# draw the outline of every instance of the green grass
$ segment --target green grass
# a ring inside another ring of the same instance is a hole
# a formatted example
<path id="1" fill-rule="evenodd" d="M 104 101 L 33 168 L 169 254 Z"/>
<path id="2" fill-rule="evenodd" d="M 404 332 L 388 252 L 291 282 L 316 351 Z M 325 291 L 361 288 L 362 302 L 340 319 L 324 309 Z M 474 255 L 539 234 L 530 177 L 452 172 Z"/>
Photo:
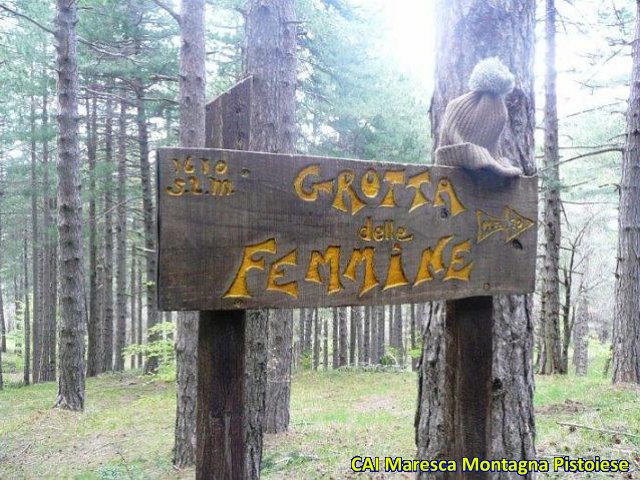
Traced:
<path id="1" fill-rule="evenodd" d="M 0 393 L 0 479 L 170 479 L 193 478 L 193 470 L 175 471 L 171 464 L 175 402 L 175 384 L 141 376 L 136 371 L 118 375 L 106 375 L 87 380 L 86 411 L 82 414 L 51 410 L 57 388 L 54 383 L 24 387 L 10 386 Z M 413 372 L 397 373 L 347 370 L 336 372 L 300 372 L 294 376 L 290 433 L 266 436 L 263 461 L 263 479 L 368 478 L 350 473 L 350 458 L 355 455 L 415 457 L 413 424 L 416 396 L 416 378 Z M 558 454 L 629 459 L 636 468 L 640 447 L 640 388 L 612 386 L 601 374 L 608 349 L 596 344 L 591 346 L 590 374 L 586 377 L 536 377 L 537 447 L 540 457 Z M 560 421 L 622 433 L 612 434 L 580 427 L 573 429 L 558 425 Z M 544 478 L 613 478 L 564 475 Z M 384 478 L 413 478 L 394 474 Z M 2 357 L 11 363 L 11 354 Z"/>

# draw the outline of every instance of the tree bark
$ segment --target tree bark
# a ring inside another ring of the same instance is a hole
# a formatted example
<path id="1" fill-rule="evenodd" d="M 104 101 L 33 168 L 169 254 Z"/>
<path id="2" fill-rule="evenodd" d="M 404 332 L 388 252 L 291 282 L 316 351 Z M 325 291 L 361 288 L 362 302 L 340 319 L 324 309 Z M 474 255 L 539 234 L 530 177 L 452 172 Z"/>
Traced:
<path id="1" fill-rule="evenodd" d="M 145 90 L 141 87 L 136 90 L 136 98 L 138 141 L 140 156 L 140 168 L 143 206 L 144 240 L 146 267 L 146 278 L 145 289 L 146 295 L 147 331 L 156 325 L 158 317 L 156 306 L 156 277 L 157 265 L 155 239 L 155 217 L 153 201 L 153 187 L 151 167 L 149 160 L 148 130 L 145 105 L 143 99 Z M 144 373 L 154 373 L 158 367 L 158 358 L 154 356 L 147 356 Z M 148 342 L 151 343 L 158 340 L 158 334 L 148 333 Z"/>
<path id="2" fill-rule="evenodd" d="M 121 99 L 118 123 L 117 179 L 117 197 L 116 243 L 117 247 L 116 260 L 116 329 L 114 370 L 119 371 L 124 370 L 124 358 L 123 354 L 126 341 L 127 304 L 126 299 L 126 249 L 127 217 L 126 198 L 126 102 Z"/>
<path id="3" fill-rule="evenodd" d="M 181 45 L 180 54 L 180 146 L 185 147 L 205 147 L 205 86 L 206 82 L 205 59 L 205 0 L 182 0 L 180 19 Z M 175 345 L 177 368 L 177 398 L 174 455 L 173 463 L 180 468 L 195 463 L 196 452 L 197 384 L 198 360 L 197 356 L 199 316 L 196 312 L 179 312 L 178 316 Z"/>
<path id="4" fill-rule="evenodd" d="M 139 345 L 143 345 L 144 336 L 143 333 L 144 332 L 143 325 L 143 296 L 142 273 L 143 268 L 141 259 L 138 259 L 137 266 L 137 278 L 136 282 L 137 286 L 137 316 L 138 320 L 137 337 L 138 335 L 137 342 Z M 139 352 L 137 360 L 138 366 L 143 366 L 143 354 Z"/>
<path id="5" fill-rule="evenodd" d="M 99 313 L 97 309 L 97 233 L 96 210 L 96 175 L 97 125 L 96 99 L 94 95 L 91 101 L 87 98 L 86 106 L 87 114 L 87 153 L 89 168 L 89 209 L 88 216 L 89 238 L 89 303 L 88 326 L 87 373 L 88 378 L 94 376 L 101 372 L 102 352 L 102 334 Z"/>
<path id="6" fill-rule="evenodd" d="M 114 330 L 113 278 L 114 249 L 113 242 L 113 184 L 113 127 L 112 123 L 113 109 L 111 99 L 107 99 L 105 137 L 105 168 L 108 174 L 104 190 L 105 231 L 104 246 L 104 265 L 103 272 L 104 276 L 103 289 L 103 311 L 102 315 L 103 329 L 103 350 L 102 371 L 112 371 L 114 366 L 113 356 Z"/>
<path id="7" fill-rule="evenodd" d="M 333 369 L 337 369 L 339 366 L 339 325 L 338 308 L 333 306 L 332 311 L 332 365 Z"/>
<path id="8" fill-rule="evenodd" d="M 534 157 L 533 138 L 535 122 L 532 72 L 535 16 L 535 1 L 514 2 L 502 0 L 487 2 L 482 0 L 440 0 L 436 2 L 437 34 L 436 82 L 431 108 L 433 138 L 438 139 L 444 111 L 448 101 L 466 92 L 469 75 L 478 61 L 489 56 L 499 56 L 516 76 L 516 87 L 506 100 L 509 116 L 501 146 L 502 155 L 521 165 L 528 176 L 534 172 Z M 533 347 L 532 296 L 500 296 L 493 299 L 493 322 L 492 403 L 488 420 L 489 458 L 530 459 L 535 458 L 534 437 L 532 352 Z M 449 388 L 445 375 L 446 357 L 444 319 L 434 311 L 425 328 L 422 357 L 419 372 L 419 398 L 416 419 L 416 441 L 419 459 L 430 459 L 451 454 L 455 440 L 452 436 Z M 501 474 L 500 479 L 523 477 Z M 437 311 L 438 303 L 431 307 Z M 426 473 L 420 478 L 430 478 Z M 490 478 L 499 478 L 493 473 Z"/>
<path id="9" fill-rule="evenodd" d="M 72 410 L 82 410 L 84 406 L 85 380 L 84 344 L 86 311 L 84 300 L 83 248 L 82 239 L 82 209 L 80 175 L 80 155 L 78 133 L 78 82 L 76 49 L 77 43 L 75 28 L 77 21 L 77 2 L 73 0 L 56 0 L 56 15 L 55 19 L 58 83 L 58 161 L 57 165 L 58 179 L 58 226 L 60 245 L 60 283 L 61 291 L 62 323 L 60 330 L 60 374 L 55 407 Z"/>
<path id="10" fill-rule="evenodd" d="M 293 331 L 289 328 L 273 328 L 274 326 L 293 325 L 293 319 L 287 317 L 292 316 L 293 310 L 271 310 L 269 321 L 270 328 L 269 337 L 269 358 L 267 367 L 268 373 L 268 380 L 265 405 L 266 407 L 264 428 L 266 433 L 281 433 L 287 431 L 290 419 L 289 408 L 291 389 L 291 353 L 292 338 L 279 338 L 280 335 L 292 335 Z"/>
<path id="11" fill-rule="evenodd" d="M 640 383 L 640 305 L 638 301 L 640 297 L 640 119 L 640 42 L 640 1 L 636 1 L 637 12 L 636 27 L 632 53 L 633 63 L 631 79 L 631 88 L 627 112 L 627 125 L 625 147 L 622 164 L 622 178 L 620 184 L 620 194 L 618 228 L 618 248 L 616 273 L 613 342 L 613 383 Z"/>
<path id="12" fill-rule="evenodd" d="M 349 365 L 348 349 L 349 343 L 348 330 L 347 307 L 338 307 L 339 338 L 339 366 L 344 366 Z"/>
<path id="13" fill-rule="evenodd" d="M 30 361 L 31 355 L 31 329 L 29 289 L 28 264 L 28 247 L 27 232 L 25 229 L 24 236 L 23 262 L 24 270 L 24 348 L 23 357 L 24 361 L 23 376 L 23 382 L 25 386 L 30 384 L 31 365 Z"/>
<path id="14" fill-rule="evenodd" d="M 364 365 L 364 343 L 363 320 L 363 307 L 352 307 L 351 314 L 352 322 L 355 323 L 357 350 L 357 365 Z M 354 361 L 353 363 L 355 366 L 356 364 Z"/>
<path id="15" fill-rule="evenodd" d="M 322 328 L 323 334 L 323 366 L 326 371 L 329 367 L 329 350 L 328 321 L 326 313 L 322 318 L 322 322 L 323 326 Z"/>
<path id="16" fill-rule="evenodd" d="M 543 289 L 541 296 L 541 325 L 543 344 L 539 373 L 544 374 L 564 373 L 562 364 L 559 323 L 560 310 L 559 293 L 559 261 L 561 234 L 560 211 L 560 193 L 558 131 L 555 53 L 555 0 L 546 0 L 546 18 L 545 22 L 546 38 L 545 113 L 544 165 L 545 171 L 543 188 L 544 212 L 543 220 L 545 244 L 544 248 Z"/>
<path id="17" fill-rule="evenodd" d="M 366 365 L 370 363 L 371 343 L 371 307 L 369 306 L 364 307 L 363 324 L 363 340 L 362 363 Z"/>
<path id="18" fill-rule="evenodd" d="M 588 341 L 589 325 L 590 315 L 587 294 L 582 288 L 577 306 L 573 311 L 574 317 L 574 348 L 573 363 L 576 369 L 576 376 L 586 376 L 588 369 Z"/>
<path id="19" fill-rule="evenodd" d="M 39 309 L 40 299 L 40 286 L 38 281 L 39 261 L 40 254 L 39 249 L 39 236 L 38 211 L 37 206 L 39 189 L 37 184 L 36 171 L 37 162 L 36 135 L 36 111 L 35 96 L 32 95 L 30 99 L 31 149 L 31 200 L 32 256 L 33 300 L 33 368 L 33 383 L 39 383 L 39 371 L 38 367 L 41 362 L 41 342 L 42 320 Z M 25 360 L 29 362 L 29 356 L 25 356 Z"/>
<path id="20" fill-rule="evenodd" d="M 385 337 L 386 339 L 385 330 L 385 310 L 386 310 L 384 306 L 377 306 L 373 308 L 375 308 L 377 316 L 377 350 L 376 354 L 375 363 L 380 363 L 381 360 L 385 353 Z"/>
<path id="21" fill-rule="evenodd" d="M 321 326 L 318 316 L 318 308 L 314 308 L 312 311 L 313 317 L 313 369 L 318 371 L 320 359 L 320 340 L 321 334 L 320 330 Z"/>
<path id="22" fill-rule="evenodd" d="M 0 281 L 0 352 L 6 352 L 6 339 L 7 327 L 5 319 L 4 311 L 4 307 L 3 290 L 2 284 Z M 3 254 L 2 224 L 2 212 L 0 207 L 0 270 L 4 267 L 2 252 Z"/>
<path id="23" fill-rule="evenodd" d="M 251 113 L 251 130 L 250 150 L 268 152 L 291 153 L 295 152 L 296 130 L 295 98 L 296 80 L 296 18 L 294 8 L 294 0 L 284 0 L 277 2 L 268 2 L 264 0 L 250 0 L 245 24 L 246 34 L 246 64 L 245 73 L 253 76 L 253 103 Z M 290 353 L 292 337 L 292 315 L 285 315 L 282 320 L 269 323 L 269 335 L 284 342 L 269 350 L 285 356 L 278 360 L 278 367 L 267 371 L 271 373 L 291 371 L 291 366 L 281 364 L 292 360 Z M 266 318 L 264 314 L 256 316 L 249 311 L 247 326 L 247 336 L 264 335 L 265 329 L 253 318 Z M 276 378 L 271 382 L 267 382 L 267 387 L 279 385 L 281 381 Z M 286 398 L 280 395 L 267 394 L 268 398 Z M 288 403 L 280 403 L 278 408 L 289 409 Z M 288 418 L 288 413 L 280 412 L 278 418 Z M 260 378 L 255 378 L 257 383 L 266 383 Z M 266 412 L 276 412 L 270 405 Z M 273 421 L 267 420 L 266 425 L 272 425 Z"/>
<path id="24" fill-rule="evenodd" d="M 56 222 L 57 200 L 54 192 L 50 190 L 49 181 L 49 143 L 48 138 L 45 134 L 43 142 L 42 160 L 44 173 L 43 177 L 43 215 L 44 247 L 45 253 L 43 263 L 43 287 L 41 316 L 43 320 L 41 335 L 41 360 L 39 365 L 33 367 L 39 369 L 39 382 L 52 381 L 56 380 L 57 360 L 57 321 L 58 299 L 58 284 L 57 271 L 58 259 L 57 236 L 55 228 L 52 228 Z M 43 95 L 42 110 L 42 127 L 45 132 L 49 126 L 48 105 L 48 90 L 45 83 Z"/>
<path id="25" fill-rule="evenodd" d="M 129 304 L 130 314 L 130 345 L 136 344 L 136 329 L 137 325 L 136 304 L 136 268 L 135 247 L 132 243 L 131 248 L 131 258 L 130 265 L 131 267 L 129 280 L 130 288 Z M 136 355 L 130 355 L 130 368 L 132 369 L 136 368 Z"/>

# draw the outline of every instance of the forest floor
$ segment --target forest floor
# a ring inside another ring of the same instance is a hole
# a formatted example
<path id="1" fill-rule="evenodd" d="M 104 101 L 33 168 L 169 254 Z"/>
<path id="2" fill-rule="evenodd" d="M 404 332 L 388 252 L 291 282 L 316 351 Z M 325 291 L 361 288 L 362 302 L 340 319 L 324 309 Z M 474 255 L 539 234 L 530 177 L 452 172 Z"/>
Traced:
<path id="1" fill-rule="evenodd" d="M 56 393 L 56 383 L 22 387 L 11 384 L 0 393 L 0 479 L 185 479 L 194 477 L 193 469 L 176 471 L 171 464 L 175 407 L 175 384 L 133 372 L 105 375 L 87 380 L 86 411 L 81 414 L 50 409 Z M 390 474 L 375 476 L 350 473 L 351 457 L 358 455 L 415 457 L 413 424 L 417 391 L 415 372 L 400 373 L 345 370 L 341 371 L 299 372 L 293 378 L 290 433 L 266 436 L 263 463 L 263 479 L 366 478 L 414 478 L 408 475 Z M 537 478 L 640 478 L 640 387 L 614 386 L 602 374 L 607 353 L 606 348 L 592 341 L 590 347 L 590 375 L 580 378 L 574 376 L 536 377 L 535 399 L 538 454 L 540 458 L 561 455 L 628 459 L 635 471 L 625 476 L 541 476 Z M 6 372 L 16 366 L 17 360 L 10 354 L 3 357 Z M 581 425 L 577 427 L 561 426 L 559 422 Z"/>

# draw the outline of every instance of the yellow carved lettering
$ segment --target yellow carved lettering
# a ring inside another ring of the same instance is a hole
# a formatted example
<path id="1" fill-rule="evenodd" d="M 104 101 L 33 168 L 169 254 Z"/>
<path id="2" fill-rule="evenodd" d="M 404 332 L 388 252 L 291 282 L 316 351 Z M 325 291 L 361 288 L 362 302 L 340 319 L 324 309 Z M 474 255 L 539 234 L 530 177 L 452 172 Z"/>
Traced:
<path id="1" fill-rule="evenodd" d="M 194 173 L 195 171 L 195 167 L 191 156 L 187 156 L 184 162 L 184 172 L 190 174 Z"/>
<path id="2" fill-rule="evenodd" d="M 388 183 L 389 187 L 387 192 L 380 206 L 385 207 L 392 208 L 396 206 L 394 190 L 394 185 L 403 184 L 404 182 L 404 170 L 397 171 L 386 171 L 384 175 L 384 181 Z"/>
<path id="3" fill-rule="evenodd" d="M 439 182 L 434 197 L 434 206 L 443 206 L 447 205 L 442 195 L 446 193 L 448 197 L 452 216 L 456 216 L 466 210 L 459 199 L 450 180 L 446 178 L 442 178 Z"/>
<path id="4" fill-rule="evenodd" d="M 366 197 L 371 199 L 375 198 L 378 194 L 380 190 L 380 181 L 378 173 L 373 169 L 370 168 L 366 171 L 361 180 L 361 188 L 363 193 Z"/>
<path id="5" fill-rule="evenodd" d="M 202 173 L 206 176 L 209 172 L 210 167 L 209 163 L 209 159 L 205 158 L 200 158 L 201 164 Z"/>
<path id="6" fill-rule="evenodd" d="M 252 298 L 248 290 L 247 281 L 247 273 L 252 269 L 264 270 L 265 266 L 265 261 L 263 257 L 255 258 L 254 255 L 261 253 L 266 253 L 275 254 L 277 250 L 276 240 L 272 238 L 261 243 L 245 247 L 242 262 L 231 285 L 222 298 Z"/>
<path id="7" fill-rule="evenodd" d="M 333 205 L 336 209 L 344 212 L 348 212 L 344 199 L 344 195 L 345 193 L 350 200 L 351 210 L 353 216 L 365 206 L 351 186 L 355 177 L 354 171 L 346 170 L 339 173 L 337 179 L 337 190 Z"/>
<path id="8" fill-rule="evenodd" d="M 209 177 L 210 185 L 210 194 L 213 196 L 228 196 L 234 193 L 233 187 L 233 183 L 231 180 L 227 179 L 222 180 L 211 177 Z"/>
<path id="9" fill-rule="evenodd" d="M 286 255 L 272 264 L 269 272 L 267 284 L 267 290 L 281 292 L 298 299 L 298 287 L 297 282 L 294 281 L 283 284 L 279 284 L 276 282 L 286 274 L 282 270 L 282 266 L 286 265 L 297 266 L 297 252 L 295 249 Z"/>
<path id="10" fill-rule="evenodd" d="M 367 247 L 360 249 L 354 249 L 343 276 L 352 281 L 356 281 L 356 268 L 360 263 L 365 262 L 362 285 L 359 294 L 360 297 L 377 286 L 379 283 L 376 277 L 374 259 L 374 247 Z"/>
<path id="11" fill-rule="evenodd" d="M 175 179 L 174 181 L 174 185 L 166 188 L 166 192 L 171 196 L 181 196 L 184 194 L 185 190 L 184 188 L 186 184 L 185 180 L 181 179 Z"/>
<path id="12" fill-rule="evenodd" d="M 427 171 L 421 173 L 414 176 L 410 177 L 407 183 L 407 188 L 411 188 L 415 189 L 415 192 L 412 204 L 409 210 L 411 212 L 424 205 L 428 203 L 429 199 L 425 196 L 421 189 L 422 184 L 430 184 L 430 173 Z"/>
<path id="13" fill-rule="evenodd" d="M 200 195 L 203 193 L 201 188 L 199 179 L 195 176 L 191 176 L 187 179 L 189 179 L 190 188 L 191 193 L 195 195 Z"/>
<path id="14" fill-rule="evenodd" d="M 341 250 L 339 246 L 331 246 L 326 249 L 324 255 L 318 251 L 313 251 L 311 255 L 309 266 L 306 275 L 305 280 L 311 282 L 323 284 L 319 269 L 320 264 L 328 265 L 329 271 L 328 294 L 336 293 L 343 289 L 340 279 L 339 273 L 340 265 L 340 254 Z"/>
<path id="15" fill-rule="evenodd" d="M 434 274 L 444 270 L 443 260 L 442 259 L 444 250 L 446 246 L 452 239 L 454 235 L 450 235 L 439 239 L 433 251 L 429 248 L 425 249 L 422 254 L 419 267 L 414 284 L 414 286 L 420 285 L 422 283 L 433 279 L 430 269 Z"/>
<path id="16" fill-rule="evenodd" d="M 409 283 L 402 266 L 401 250 L 398 244 L 393 247 L 385 284 L 383 290 L 386 290 L 402 286 L 410 284 Z"/>
<path id="17" fill-rule="evenodd" d="M 453 246 L 451 256 L 451 261 L 443 280 L 444 281 L 455 279 L 465 281 L 469 281 L 471 272 L 474 262 L 472 261 L 465 265 L 464 262 L 463 253 L 471 253 L 471 242 L 468 240 L 465 241 Z M 454 268 L 458 266 L 460 268 Z"/>
<path id="18" fill-rule="evenodd" d="M 312 202 L 317 200 L 319 192 L 332 193 L 333 189 L 333 181 L 329 181 L 312 184 L 310 190 L 304 189 L 304 182 L 307 177 L 312 176 L 319 176 L 320 168 L 316 163 L 301 170 L 294 181 L 294 188 L 299 198 L 305 201 Z"/>

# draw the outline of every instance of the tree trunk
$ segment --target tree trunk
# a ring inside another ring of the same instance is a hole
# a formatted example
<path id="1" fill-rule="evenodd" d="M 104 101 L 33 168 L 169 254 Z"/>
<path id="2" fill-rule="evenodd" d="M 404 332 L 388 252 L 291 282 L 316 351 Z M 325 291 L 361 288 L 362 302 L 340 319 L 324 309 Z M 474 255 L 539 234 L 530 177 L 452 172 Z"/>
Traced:
<path id="1" fill-rule="evenodd" d="M 339 366 L 345 366 L 349 364 L 348 349 L 349 343 L 348 336 L 348 321 L 347 317 L 348 312 L 346 307 L 338 307 L 339 336 Z"/>
<path id="2" fill-rule="evenodd" d="M 355 323 L 357 332 L 357 365 L 364 365 L 364 342 L 363 319 L 363 307 L 352 307 L 352 318 Z"/>
<path id="3" fill-rule="evenodd" d="M 627 112 L 627 131 L 622 166 L 622 178 L 620 184 L 620 195 L 618 228 L 619 236 L 616 274 L 613 342 L 613 383 L 640 383 L 640 305 L 638 301 L 640 297 L 640 233 L 640 42 L 640 0 L 636 2 L 637 8 L 636 30 L 633 45 L 633 64 L 631 80 L 631 89 Z"/>
<path id="4" fill-rule="evenodd" d="M 545 88 L 545 129 L 544 162 L 545 174 L 543 178 L 544 220 L 543 218 L 545 245 L 544 251 L 543 290 L 541 296 L 541 325 L 543 346 L 539 372 L 543 374 L 563 373 L 561 353 L 559 322 L 559 259 L 561 235 L 560 212 L 560 193 L 557 104 L 556 87 L 555 44 L 555 9 L 554 0 L 546 0 L 546 65 Z"/>
<path id="5" fill-rule="evenodd" d="M 362 363 L 366 365 L 370 363 L 371 341 L 371 307 L 367 305 L 364 309 L 363 324 L 363 342 Z"/>
<path id="6" fill-rule="evenodd" d="M 448 101 L 466 92 L 469 75 L 478 61 L 489 56 L 498 56 L 516 76 L 516 87 L 506 100 L 509 117 L 502 140 L 501 151 L 504 156 L 520 164 L 527 175 L 534 173 L 534 157 L 533 138 L 535 122 L 532 72 L 535 17 L 535 2 L 531 0 L 521 2 L 472 0 L 438 0 L 436 4 L 437 36 L 436 82 L 431 108 L 433 138 L 438 139 L 444 110 Z M 493 322 L 492 403 L 486 428 L 489 446 L 488 457 L 494 459 L 507 458 L 517 460 L 534 458 L 533 374 L 531 364 L 533 344 L 532 301 L 531 296 L 500 296 L 493 299 Z M 434 304 L 434 315 L 428 318 L 423 339 L 423 351 L 419 371 L 419 400 L 416 415 L 416 441 L 420 460 L 450 456 L 453 448 L 451 399 L 447 392 L 450 385 L 446 378 L 445 320 L 437 314 L 438 304 Z M 500 479 L 523 477 L 501 474 Z M 420 478 L 430 478 L 426 473 Z"/>
<path id="7" fill-rule="evenodd" d="M 185 147 L 205 147 L 205 86 L 206 82 L 205 59 L 205 0 L 182 0 L 180 19 L 181 45 L 180 54 L 180 146 Z M 195 462 L 196 450 L 196 410 L 198 361 L 197 357 L 198 345 L 198 329 L 199 315 L 195 312 L 179 312 L 178 316 L 175 345 L 177 368 L 177 401 L 174 452 L 174 464 L 179 467 L 191 465 Z"/>
<path id="8" fill-rule="evenodd" d="M 329 366 L 329 347 L 328 349 L 329 344 L 328 339 L 329 339 L 328 332 L 328 320 L 326 314 L 322 318 L 323 329 L 322 327 L 323 333 L 323 365 L 325 370 L 327 370 Z"/>
<path id="9" fill-rule="evenodd" d="M 293 310 L 271 310 L 269 321 L 270 328 L 269 337 L 269 352 L 267 395 L 265 403 L 266 408 L 264 429 L 266 433 L 279 433 L 286 432 L 288 428 L 290 417 L 289 413 L 291 372 L 291 353 L 292 338 L 279 338 L 280 334 L 292 336 L 292 328 L 272 328 L 284 325 L 293 325 L 293 319 L 288 317 L 292 316 Z M 286 346 L 290 347 L 286 351 Z"/>
<path id="10" fill-rule="evenodd" d="M 101 348 L 101 340 L 102 334 L 97 307 L 97 233 L 96 210 L 96 176 L 97 124 L 96 100 L 95 95 L 90 102 L 88 97 L 86 102 L 87 118 L 87 153 L 89 169 L 89 209 L 88 216 L 89 238 L 89 303 L 88 326 L 87 373 L 88 378 L 94 376 L 101 372 L 102 353 Z"/>
<path id="11" fill-rule="evenodd" d="M 116 227 L 116 243 L 117 247 L 116 260 L 116 329 L 114 370 L 119 371 L 124 370 L 124 358 L 123 353 L 126 341 L 126 325 L 127 313 L 126 290 L 126 235 L 127 231 L 126 186 L 126 102 L 121 99 L 118 125 L 117 180 L 117 199 L 116 210 L 117 214 Z"/>
<path id="12" fill-rule="evenodd" d="M 4 310 L 4 306 L 3 291 L 2 282 L 0 282 L 0 352 L 6 352 L 6 339 L 7 327 L 5 319 Z M 1 216 L 2 212 L 0 206 L 0 269 L 4 268 L 3 257 L 2 255 L 3 251 L 2 226 L 2 218 Z M 0 368 L 1 371 L 1 365 Z"/>
<path id="13" fill-rule="evenodd" d="M 395 330 L 395 345 L 397 356 L 398 364 L 403 368 L 405 364 L 404 339 L 403 341 L 404 334 L 404 330 L 402 310 L 402 305 L 397 304 L 399 305 L 395 305 L 394 321 L 393 325 Z"/>
<path id="14" fill-rule="evenodd" d="M 589 322 L 590 318 L 588 300 L 586 292 L 582 291 L 579 298 L 577 307 L 574 311 L 574 348 L 573 363 L 576 369 L 576 376 L 586 376 L 588 368 L 588 342 Z"/>
<path id="15" fill-rule="evenodd" d="M 82 238 L 82 204 L 80 192 L 80 155 L 78 133 L 78 82 L 76 49 L 77 43 L 75 28 L 77 21 L 77 2 L 73 0 L 56 0 L 56 46 L 57 54 L 56 69 L 58 73 L 58 161 L 57 165 L 58 177 L 58 227 L 60 243 L 60 276 L 62 319 L 62 325 L 60 331 L 60 374 L 55 407 L 72 410 L 82 410 L 84 406 L 85 380 L 84 344 L 86 312 L 84 300 L 83 249 Z"/>
<path id="16" fill-rule="evenodd" d="M 143 340 L 145 336 L 143 334 L 144 331 L 143 326 L 143 296 L 142 273 L 143 268 L 142 261 L 138 258 L 137 267 L 137 278 L 136 282 L 137 286 L 137 316 L 138 320 L 137 337 L 138 335 L 137 342 L 139 345 L 143 345 Z M 143 366 L 143 354 L 139 352 L 138 356 L 137 361 L 139 367 Z"/>
<path id="17" fill-rule="evenodd" d="M 112 371 L 114 366 L 113 356 L 114 330 L 113 280 L 114 249 L 113 242 L 113 212 L 114 206 L 112 193 L 113 185 L 113 127 L 112 123 L 113 111 L 111 99 L 107 100 L 105 134 L 105 168 L 108 174 L 104 190 L 104 216 L 105 228 L 104 251 L 104 260 L 103 309 L 102 317 L 103 327 L 103 341 L 102 348 L 103 354 L 102 371 Z"/>
<path id="18" fill-rule="evenodd" d="M 332 311 L 332 365 L 333 369 L 337 369 L 339 366 L 339 327 L 338 308 L 333 306 Z"/>
<path id="19" fill-rule="evenodd" d="M 147 331 L 156 325 L 158 316 L 156 308 L 156 275 L 157 265 L 155 241 L 155 218 L 153 200 L 153 184 L 151 168 L 149 160 L 148 130 L 145 105 L 143 100 L 144 90 L 140 87 L 136 92 L 137 126 L 140 157 L 140 166 L 143 208 L 144 234 L 144 242 L 146 265 L 146 281 L 145 285 L 146 297 Z M 146 360 L 145 373 L 154 373 L 158 367 L 158 357 L 149 355 Z M 148 343 L 157 341 L 159 337 L 154 333 L 148 333 Z"/>
<path id="20" fill-rule="evenodd" d="M 31 329 L 29 289 L 28 264 L 28 249 L 27 232 L 25 229 L 24 236 L 23 263 L 24 269 L 24 348 L 23 357 L 24 361 L 23 376 L 24 385 L 29 385 L 30 383 L 31 366 L 30 362 L 31 354 Z"/>
<path id="21" fill-rule="evenodd" d="M 132 243 L 131 248 L 131 259 L 130 263 L 131 267 L 129 280 L 130 286 L 129 306 L 130 310 L 130 344 L 132 345 L 136 344 L 136 328 L 137 324 L 136 305 L 136 268 L 135 247 Z M 136 368 L 136 355 L 130 355 L 130 368 L 132 369 Z"/>
<path id="22" fill-rule="evenodd" d="M 386 310 L 384 306 L 375 307 L 377 315 L 377 349 L 375 363 L 380 363 L 381 360 L 385 353 L 385 327 L 385 312 Z"/>
<path id="23" fill-rule="evenodd" d="M 58 286 L 57 270 L 58 254 L 56 229 L 52 228 L 56 222 L 57 200 L 49 185 L 49 144 L 47 136 L 44 136 L 42 157 L 44 174 L 43 183 L 43 227 L 44 235 L 43 284 L 41 318 L 42 316 L 42 327 L 40 343 L 41 347 L 41 360 L 39 365 L 33 367 L 39 369 L 39 382 L 53 381 L 56 379 L 57 361 L 57 320 L 58 298 L 57 292 Z M 48 110 L 48 90 L 45 83 L 43 95 L 42 112 L 42 127 L 45 132 L 48 128 L 49 123 Z"/>
<path id="24" fill-rule="evenodd" d="M 318 308 L 314 308 L 312 311 L 313 317 L 313 369 L 318 370 L 320 359 L 320 339 L 321 333 L 319 330 L 321 326 L 318 316 Z"/>
<path id="25" fill-rule="evenodd" d="M 250 150 L 278 153 L 291 153 L 295 152 L 296 130 L 295 98 L 296 80 L 296 19 L 294 9 L 294 0 L 284 0 L 277 2 L 266 2 L 262 0 L 250 0 L 245 24 L 246 34 L 246 44 L 245 73 L 253 76 L 253 103 L 251 113 L 251 131 Z M 277 368 L 269 369 L 270 374 L 290 372 L 291 367 L 282 363 L 291 361 L 292 321 L 292 315 L 285 315 L 282 320 L 269 323 L 269 335 L 284 342 L 269 349 L 271 353 L 284 355 L 281 359 L 277 359 Z M 264 313 L 259 315 L 249 312 L 247 320 L 247 338 L 263 334 L 266 330 L 262 324 L 255 320 L 267 318 Z M 288 418 L 288 396 L 267 394 L 267 398 L 287 398 L 287 403 L 280 403 L 278 408 L 286 409 L 287 413 L 281 412 L 277 414 L 278 419 Z M 262 388 L 261 384 L 266 383 L 267 387 L 279 385 L 281 380 L 277 378 L 269 382 L 257 376 L 254 381 L 259 392 Z M 248 365 L 253 363 L 263 354 L 257 351 L 255 355 L 251 354 Z M 275 409 L 268 405 L 267 412 L 275 413 Z M 267 420 L 266 425 L 273 425 L 273 421 Z"/>
<path id="26" fill-rule="evenodd" d="M 358 307 L 351 307 L 349 310 L 350 315 L 349 316 L 350 320 L 349 325 L 349 363 L 352 367 L 356 365 L 357 351 L 357 325 L 355 316 L 353 311 Z"/>
<path id="27" fill-rule="evenodd" d="M 39 371 L 38 367 L 41 362 L 41 343 L 42 321 L 41 315 L 39 310 L 40 298 L 40 286 L 38 281 L 39 261 L 40 254 L 39 249 L 38 211 L 37 206 L 39 189 L 37 184 L 36 171 L 37 161 L 36 138 L 36 111 L 35 96 L 32 95 L 30 113 L 31 135 L 31 211 L 32 243 L 32 265 L 33 291 L 33 368 L 33 383 L 39 383 Z M 25 361 L 29 362 L 29 356 L 25 356 Z M 28 376 L 27 378 L 25 383 L 28 384 Z"/>

